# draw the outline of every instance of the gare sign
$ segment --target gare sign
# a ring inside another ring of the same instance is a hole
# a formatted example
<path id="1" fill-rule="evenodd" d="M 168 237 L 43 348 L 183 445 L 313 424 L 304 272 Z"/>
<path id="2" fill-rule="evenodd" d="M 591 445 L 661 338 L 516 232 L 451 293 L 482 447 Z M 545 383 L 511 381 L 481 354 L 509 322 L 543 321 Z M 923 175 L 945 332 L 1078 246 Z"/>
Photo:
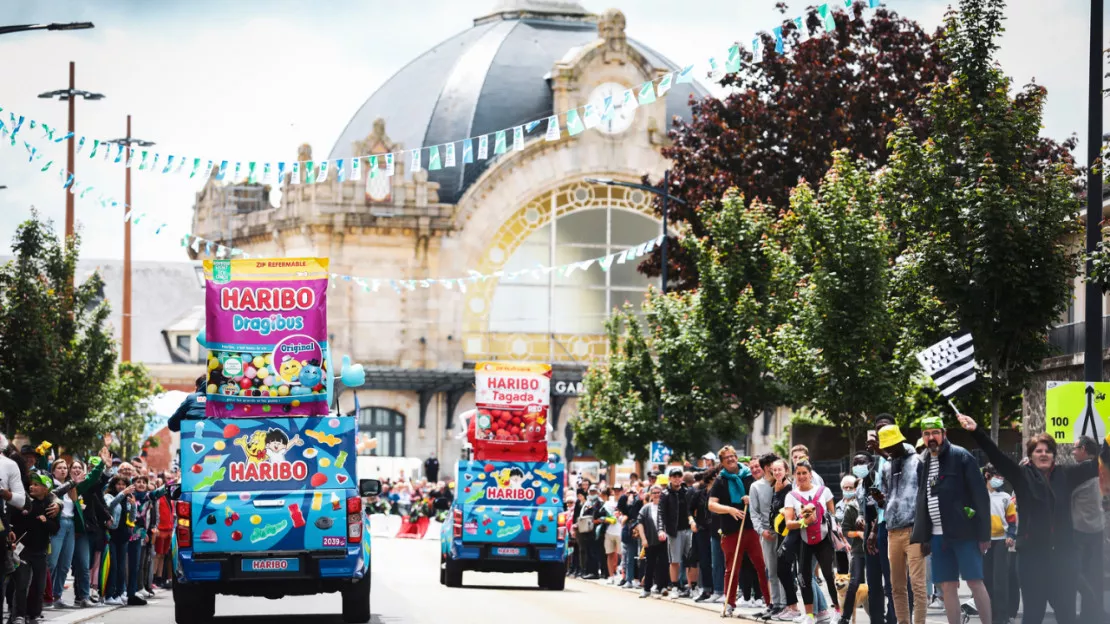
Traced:
<path id="1" fill-rule="evenodd" d="M 556 381 L 554 385 L 554 394 L 560 396 L 579 396 L 584 393 L 584 384 L 580 381 L 576 382 L 568 381 Z"/>

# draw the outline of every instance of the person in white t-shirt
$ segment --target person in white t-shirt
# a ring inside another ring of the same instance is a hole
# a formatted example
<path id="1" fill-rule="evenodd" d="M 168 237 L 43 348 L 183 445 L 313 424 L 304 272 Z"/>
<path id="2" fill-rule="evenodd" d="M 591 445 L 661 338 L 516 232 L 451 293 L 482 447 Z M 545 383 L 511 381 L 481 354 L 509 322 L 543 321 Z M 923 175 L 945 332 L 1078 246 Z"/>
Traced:
<path id="1" fill-rule="evenodd" d="M 813 589 L 813 559 L 817 560 L 825 579 L 835 579 L 834 568 L 835 552 L 829 532 L 829 522 L 835 514 L 835 502 L 832 493 L 822 485 L 816 485 L 813 481 L 813 468 L 807 460 L 801 460 L 796 463 L 794 471 L 795 485 L 786 500 L 787 506 L 783 512 L 787 528 L 791 530 L 799 530 L 801 539 L 799 568 L 802 573 L 802 591 L 807 623 L 812 624 L 814 596 Z M 840 620 L 840 607 L 837 592 L 830 592 L 834 608 L 833 620 Z"/>
<path id="2" fill-rule="evenodd" d="M 609 584 L 615 584 L 620 583 L 618 572 L 621 547 L 621 531 L 622 527 L 617 518 L 617 502 L 610 497 L 603 506 L 607 513 L 605 520 L 607 524 L 604 534 L 604 551 L 606 556 L 609 574 Z"/>

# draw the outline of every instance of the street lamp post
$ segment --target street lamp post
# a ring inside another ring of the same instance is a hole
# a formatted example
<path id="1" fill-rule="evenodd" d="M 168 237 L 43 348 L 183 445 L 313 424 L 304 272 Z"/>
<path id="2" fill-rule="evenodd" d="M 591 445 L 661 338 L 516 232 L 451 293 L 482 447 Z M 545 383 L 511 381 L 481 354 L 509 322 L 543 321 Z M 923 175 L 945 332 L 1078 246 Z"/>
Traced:
<path id="1" fill-rule="evenodd" d="M 685 201 L 669 194 L 669 170 L 664 172 L 663 188 L 640 184 L 619 181 L 607 178 L 585 178 L 585 182 L 636 189 L 652 193 L 662 198 L 662 216 L 663 238 L 661 246 L 661 289 L 664 294 L 667 290 L 668 277 L 667 262 L 668 225 L 668 201 L 674 201 L 685 206 Z"/>
<path id="2" fill-rule="evenodd" d="M 99 100 L 104 98 L 103 94 L 79 90 L 75 89 L 75 63 L 71 61 L 69 65 L 69 84 L 68 89 L 53 91 L 39 94 L 38 98 L 51 99 L 56 97 L 63 101 L 68 101 L 68 131 L 71 135 L 68 140 L 67 157 L 67 170 L 69 175 L 75 175 L 74 168 L 76 138 L 72 136 L 75 132 L 75 101 L 78 96 L 88 100 Z M 70 188 L 63 189 L 66 195 L 65 233 L 66 240 L 74 234 L 74 196 Z"/>
<path id="3" fill-rule="evenodd" d="M 131 356 L 131 219 L 125 217 L 124 224 L 123 300 L 121 335 L 121 362 L 130 362 Z M 131 136 L 131 116 L 127 115 L 126 137 L 107 142 L 124 146 L 127 151 L 127 162 L 131 162 L 131 154 L 133 146 L 146 147 L 153 146 L 154 142 L 139 139 Z M 131 210 L 131 167 L 125 167 L 125 197 L 124 208 L 125 214 Z"/>
<path id="4" fill-rule="evenodd" d="M 1101 240 L 1102 200 L 1102 167 L 1096 166 L 1101 156 L 1102 141 L 1103 69 L 1103 0 L 1091 0 L 1089 70 L 1088 174 L 1086 224 L 1086 249 L 1088 254 L 1087 269 L 1089 276 L 1091 269 L 1090 254 L 1096 251 Z M 1102 382 L 1103 356 L 1102 339 L 1103 293 L 1100 285 L 1088 280 L 1085 286 L 1085 347 L 1084 380 L 1088 382 Z"/>
<path id="5" fill-rule="evenodd" d="M 41 30 L 60 31 L 65 30 L 77 30 L 94 28 L 94 24 L 90 22 L 78 22 L 76 23 L 66 23 L 32 24 L 4 26 L 0 26 L 0 35 L 9 34 L 28 31 Z"/>

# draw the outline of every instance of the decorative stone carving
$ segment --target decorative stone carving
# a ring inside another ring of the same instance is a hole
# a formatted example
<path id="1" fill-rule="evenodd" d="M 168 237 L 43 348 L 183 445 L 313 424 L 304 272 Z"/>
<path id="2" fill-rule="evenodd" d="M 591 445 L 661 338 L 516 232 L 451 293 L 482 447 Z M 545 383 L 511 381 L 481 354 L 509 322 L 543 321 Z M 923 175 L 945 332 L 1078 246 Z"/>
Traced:
<path id="1" fill-rule="evenodd" d="M 393 143 L 386 132 L 386 124 L 385 120 L 381 118 L 377 118 L 373 123 L 372 131 L 364 140 L 353 142 L 353 148 L 356 155 L 382 154 L 399 151 L 403 146 L 398 143 Z"/>
<path id="2" fill-rule="evenodd" d="M 625 43 L 626 39 L 625 29 L 626 27 L 626 19 L 623 13 L 617 9 L 607 9 L 598 22 L 598 33 L 600 38 L 616 48 L 617 44 Z"/>
<path id="3" fill-rule="evenodd" d="M 298 161 L 303 162 L 312 160 L 312 149 L 310 145 L 304 142 L 298 149 Z"/>

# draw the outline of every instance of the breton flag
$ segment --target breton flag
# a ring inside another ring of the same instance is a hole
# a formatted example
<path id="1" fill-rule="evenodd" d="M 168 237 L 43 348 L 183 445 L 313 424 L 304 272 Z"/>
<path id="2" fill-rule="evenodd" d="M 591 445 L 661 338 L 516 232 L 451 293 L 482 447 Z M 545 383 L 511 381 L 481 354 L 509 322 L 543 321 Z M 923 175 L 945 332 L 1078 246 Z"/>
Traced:
<path id="1" fill-rule="evenodd" d="M 965 332 L 954 336 L 950 336 L 917 354 L 917 358 L 925 372 L 929 375 L 945 397 L 949 398 L 961 388 L 976 380 L 974 350 L 971 333 Z"/>

